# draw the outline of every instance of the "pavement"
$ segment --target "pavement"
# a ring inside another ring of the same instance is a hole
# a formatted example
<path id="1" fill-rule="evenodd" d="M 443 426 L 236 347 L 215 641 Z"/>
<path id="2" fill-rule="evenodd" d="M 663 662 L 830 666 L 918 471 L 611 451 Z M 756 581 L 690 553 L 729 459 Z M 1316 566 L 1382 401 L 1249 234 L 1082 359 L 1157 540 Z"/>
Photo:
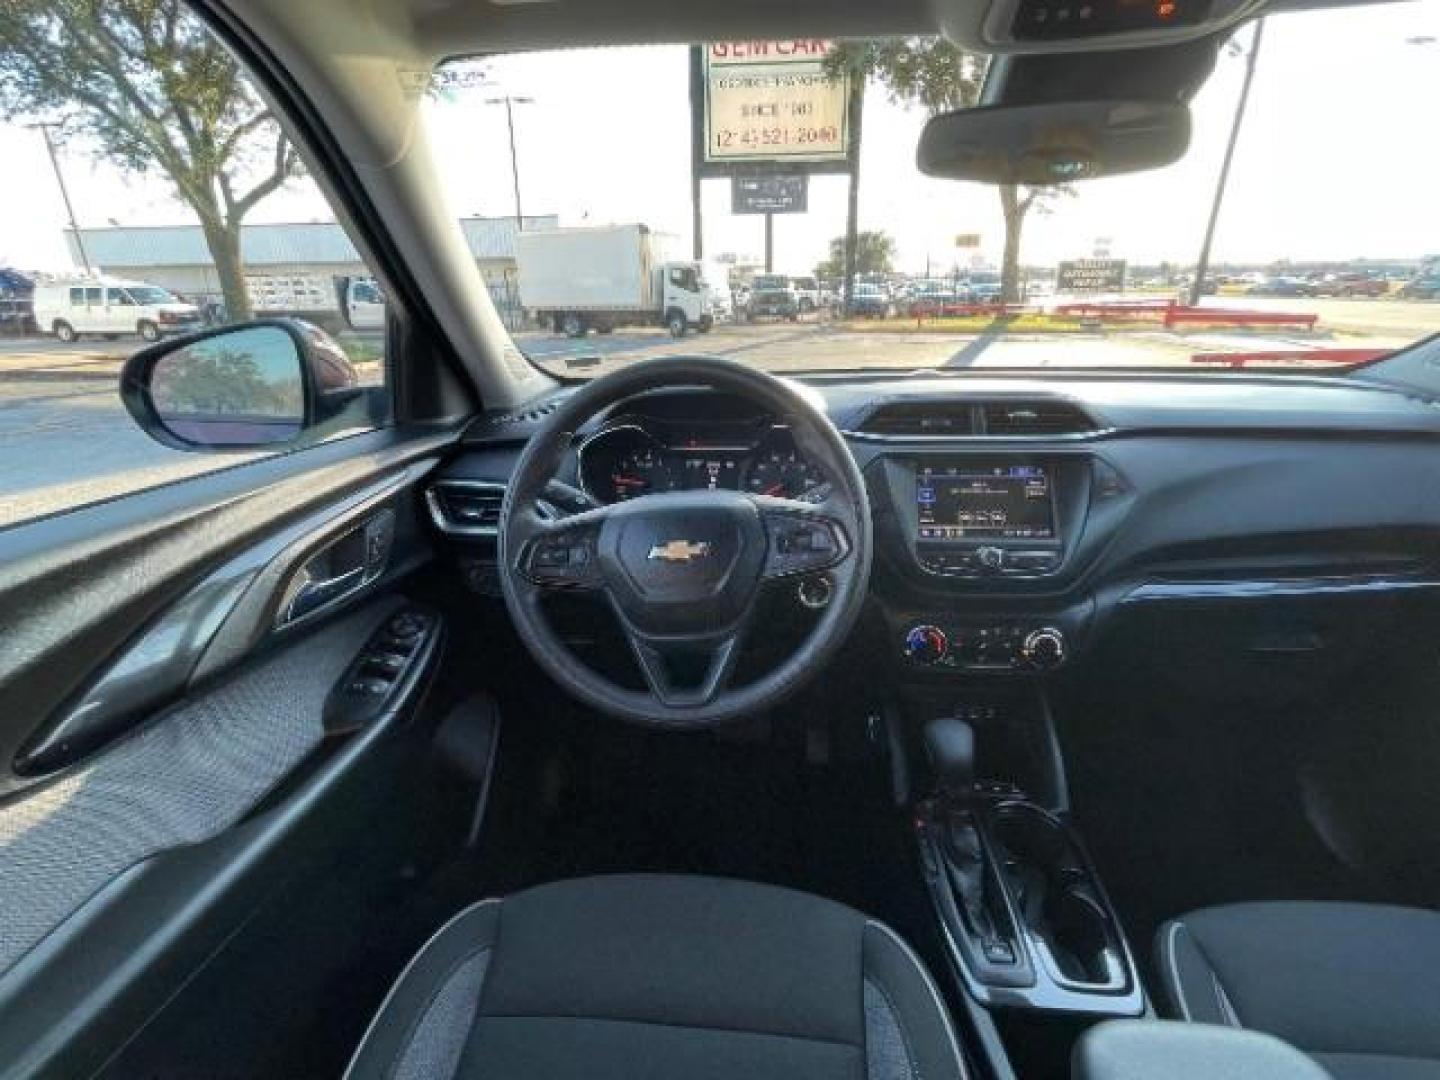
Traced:
<path id="1" fill-rule="evenodd" d="M 944 333 L 854 329 L 819 322 L 719 325 L 709 334 L 673 339 L 660 330 L 634 330 L 573 340 L 542 332 L 518 333 L 515 340 L 539 365 L 557 374 L 589 376 L 652 357 L 700 353 L 725 356 L 780 372 L 867 368 L 898 370 L 1075 367 L 1092 368 L 1190 366 L 1193 353 L 1336 347 L 1396 347 L 1440 330 L 1440 303 L 1394 301 L 1220 297 L 1206 301 L 1215 306 L 1314 312 L 1321 318 L 1316 333 L 1198 330 L 1187 335 L 1143 328 L 1122 333 L 1010 334 L 991 332 Z M 115 388 L 121 364 L 138 346 L 134 340 L 84 340 L 67 346 L 49 338 L 0 340 L 0 526 L 202 472 L 236 465 L 244 457 L 185 453 L 163 447 L 143 435 L 122 408 Z"/>

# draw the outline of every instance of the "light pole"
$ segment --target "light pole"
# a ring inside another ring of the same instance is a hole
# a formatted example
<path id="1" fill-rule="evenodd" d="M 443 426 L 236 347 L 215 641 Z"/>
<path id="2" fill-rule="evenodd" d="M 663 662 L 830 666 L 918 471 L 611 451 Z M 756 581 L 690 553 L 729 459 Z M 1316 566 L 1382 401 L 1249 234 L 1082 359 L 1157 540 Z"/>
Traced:
<path id="1" fill-rule="evenodd" d="M 513 106 L 517 104 L 533 104 L 535 100 L 529 96 L 507 95 L 484 99 L 487 105 L 504 105 L 506 112 L 512 173 L 515 209 L 516 231 L 523 231 L 523 221 L 515 137 L 515 129 L 513 117 Z"/>
<path id="2" fill-rule="evenodd" d="M 1239 135 L 1246 110 L 1257 63 L 1265 21 L 1263 17 L 1257 20 L 1248 55 L 1246 70 L 1217 184 L 1214 198 L 1189 296 L 1189 306 L 1198 306 L 1202 297 L 1204 281 L 1207 274 L 1212 243 Z"/>
<path id="3" fill-rule="evenodd" d="M 55 174 L 79 255 L 87 276 L 93 272 L 78 225 L 70 197 L 50 132 L 53 124 L 41 122 L 29 125 L 31 128 L 40 130 Z"/>

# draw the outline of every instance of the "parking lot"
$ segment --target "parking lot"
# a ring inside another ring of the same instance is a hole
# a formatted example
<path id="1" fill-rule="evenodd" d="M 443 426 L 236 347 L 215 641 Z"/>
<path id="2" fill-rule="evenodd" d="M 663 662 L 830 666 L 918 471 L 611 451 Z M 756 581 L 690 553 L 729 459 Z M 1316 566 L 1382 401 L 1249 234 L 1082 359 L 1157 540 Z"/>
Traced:
<path id="1" fill-rule="evenodd" d="M 557 374 L 592 375 L 650 357 L 706 351 L 781 372 L 869 367 L 902 370 L 930 368 L 1191 366 L 1196 352 L 1243 352 L 1260 349 L 1392 348 L 1440 330 L 1440 303 L 1360 300 L 1221 298 L 1206 301 L 1221 306 L 1317 313 L 1316 331 L 1191 330 L 1187 334 L 1139 327 L 1125 332 L 1013 333 L 998 325 L 956 334 L 901 318 L 885 324 L 815 322 L 717 326 L 712 333 L 673 340 L 660 331 L 638 330 L 574 340 L 539 332 L 518 334 L 516 341 L 537 363 Z M 130 340 L 85 340 L 65 346 L 51 339 L 0 339 L 0 524 L 236 463 L 236 456 L 189 455 L 161 447 L 137 430 L 121 406 L 115 389 L 120 365 L 138 344 Z"/>

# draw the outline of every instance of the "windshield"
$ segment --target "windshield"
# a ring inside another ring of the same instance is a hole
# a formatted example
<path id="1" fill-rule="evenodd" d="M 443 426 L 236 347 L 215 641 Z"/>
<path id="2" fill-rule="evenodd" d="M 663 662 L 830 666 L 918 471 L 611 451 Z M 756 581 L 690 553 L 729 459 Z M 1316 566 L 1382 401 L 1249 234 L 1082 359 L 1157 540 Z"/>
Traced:
<path id="1" fill-rule="evenodd" d="M 136 305 L 156 305 L 176 302 L 176 298 L 167 291 L 161 288 L 152 286 L 144 286 L 140 287 L 130 286 L 124 290 Z"/>
<path id="2" fill-rule="evenodd" d="M 1017 189 L 926 177 L 915 168 L 916 146 L 937 94 L 964 107 L 975 103 L 989 61 L 930 38 L 872 42 L 754 41 L 537 53 L 452 62 L 439 70 L 425 109 L 443 179 L 496 306 L 519 347 L 535 364 L 560 377 L 587 377 L 650 357 L 706 351 L 778 372 L 1024 368 L 1343 371 L 1440 331 L 1440 202 L 1432 194 L 1440 137 L 1399 103 L 1440 101 L 1440 0 L 1413 4 L 1276 16 L 1238 29 L 1193 101 L 1191 146 L 1177 164 L 1144 173 Z M 679 261 L 704 266 L 709 288 L 684 296 L 665 290 L 662 269 Z M 1222 166 L 1233 135 L 1234 160 L 1222 186 Z"/>

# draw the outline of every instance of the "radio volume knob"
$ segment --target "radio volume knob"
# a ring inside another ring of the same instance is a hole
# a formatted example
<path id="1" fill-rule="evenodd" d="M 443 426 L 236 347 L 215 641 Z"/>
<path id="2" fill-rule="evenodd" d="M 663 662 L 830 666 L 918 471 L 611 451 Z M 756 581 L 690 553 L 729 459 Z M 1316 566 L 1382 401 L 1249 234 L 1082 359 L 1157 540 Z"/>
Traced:
<path id="1" fill-rule="evenodd" d="M 1067 656 L 1067 643 L 1063 634 L 1059 629 L 1048 627 L 1031 631 L 1025 638 L 1021 647 L 1021 655 L 1027 665 L 1038 670 L 1051 670 L 1063 664 Z"/>
<path id="2" fill-rule="evenodd" d="M 912 627 L 906 634 L 904 641 L 904 652 L 907 658 L 918 663 L 933 664 L 942 660 L 949 654 L 949 640 L 944 631 L 933 625 L 923 624 Z"/>

